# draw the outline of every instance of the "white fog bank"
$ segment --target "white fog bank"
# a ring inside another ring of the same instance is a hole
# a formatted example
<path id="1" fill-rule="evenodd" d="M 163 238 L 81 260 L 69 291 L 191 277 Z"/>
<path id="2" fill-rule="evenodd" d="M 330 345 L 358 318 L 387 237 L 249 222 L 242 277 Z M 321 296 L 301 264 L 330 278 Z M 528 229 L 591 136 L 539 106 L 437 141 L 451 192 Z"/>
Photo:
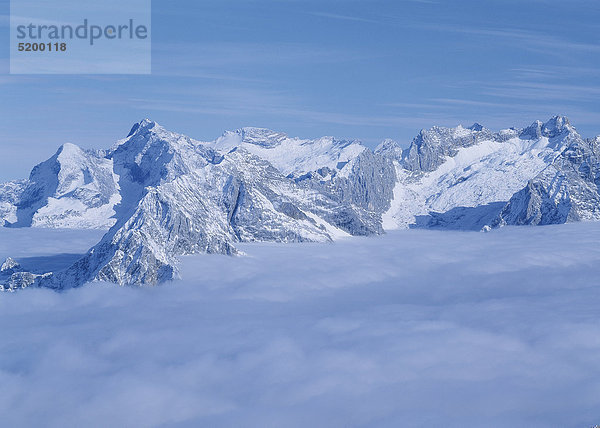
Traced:
<path id="1" fill-rule="evenodd" d="M 600 422 L 600 222 L 531 228 L 506 228 L 488 233 L 441 232 L 414 230 L 395 232 L 379 238 L 349 238 L 333 244 L 242 244 L 246 257 L 198 255 L 184 258 L 181 268 L 183 280 L 153 288 L 136 289 L 96 284 L 62 293 L 34 289 L 0 294 L 0 419 L 3 426 L 73 427 L 77 426 L 260 427 L 439 427 L 589 427 Z M 0 229 L 0 258 L 12 256 L 32 265 L 65 264 L 96 242 L 98 233 Z"/>

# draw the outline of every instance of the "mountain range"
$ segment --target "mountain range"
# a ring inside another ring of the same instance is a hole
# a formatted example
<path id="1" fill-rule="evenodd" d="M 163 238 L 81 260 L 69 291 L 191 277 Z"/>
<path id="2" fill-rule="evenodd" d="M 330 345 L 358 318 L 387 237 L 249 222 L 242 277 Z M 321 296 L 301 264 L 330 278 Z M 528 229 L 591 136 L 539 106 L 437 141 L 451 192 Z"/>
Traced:
<path id="1" fill-rule="evenodd" d="M 106 281 L 124 285 L 152 285 L 178 277 L 177 257 L 195 253 L 238 254 L 236 243 L 256 241 L 293 242 L 326 242 L 349 236 L 377 235 L 398 228 L 427 228 L 469 230 L 486 230 L 507 225 L 538 225 L 600 220 L 600 138 L 583 139 L 565 117 L 557 116 L 545 122 L 537 121 L 525 129 L 510 128 L 495 133 L 480 125 L 453 128 L 435 127 L 420 132 L 407 149 L 394 140 L 386 140 L 373 151 L 358 142 L 325 137 L 313 140 L 293 138 L 279 132 L 258 128 L 246 128 L 225 133 L 213 142 L 202 142 L 170 131 L 147 119 L 135 124 L 127 136 L 108 150 L 84 150 L 73 144 L 63 144 L 51 158 L 34 167 L 28 179 L 0 184 L 0 226 L 9 227 L 91 228 L 107 230 L 102 240 L 71 266 L 56 272 L 27 272 L 14 259 L 7 259 L 0 268 L 0 289 L 11 290 L 33 286 L 59 290 L 79 286 L 91 281 Z"/>

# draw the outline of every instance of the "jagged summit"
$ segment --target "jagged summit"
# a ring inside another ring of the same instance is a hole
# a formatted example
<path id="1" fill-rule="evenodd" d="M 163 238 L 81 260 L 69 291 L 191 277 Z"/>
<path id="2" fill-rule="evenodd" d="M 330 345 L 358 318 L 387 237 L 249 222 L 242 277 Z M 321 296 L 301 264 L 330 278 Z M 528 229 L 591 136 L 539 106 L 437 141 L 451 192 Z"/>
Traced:
<path id="1" fill-rule="evenodd" d="M 80 153 L 84 151 L 82 148 L 75 144 L 67 142 L 60 146 L 56 153 L 56 155 L 64 154 L 68 155 L 69 154 L 76 154 Z"/>
<path id="2" fill-rule="evenodd" d="M 100 156 L 92 151 L 84 150 L 75 144 L 67 143 L 62 145 L 52 157 L 34 167 L 15 207 L 15 220 L 9 224 L 13 227 L 27 227 L 31 226 L 50 227 L 67 227 L 104 228 L 114 223 L 113 208 L 119 199 L 116 180 L 111 161 Z"/>
<path id="3" fill-rule="evenodd" d="M 135 130 L 111 150 L 106 156 L 114 162 L 114 170 L 121 178 L 121 185 L 129 186 L 133 183 L 142 187 L 157 185 L 162 180 L 169 180 L 198 168 L 201 168 L 218 157 L 214 150 L 207 146 L 184 135 L 169 131 L 155 122 L 146 119 L 133 126 Z"/>
<path id="4" fill-rule="evenodd" d="M 264 147 L 273 147 L 282 143 L 282 142 L 289 137 L 284 133 L 274 131 L 266 128 L 244 127 L 234 132 L 241 136 L 241 141 L 245 143 L 254 144 Z"/>
<path id="5" fill-rule="evenodd" d="M 357 141 L 339 140 L 333 137 L 323 137 L 311 140 L 294 137 L 289 137 L 283 133 L 261 128 L 243 128 L 238 130 L 226 132 L 213 143 L 212 147 L 222 152 L 226 152 L 238 147 L 242 148 L 255 155 L 265 159 L 286 175 L 300 176 L 326 167 L 335 170 L 347 164 L 367 148 Z"/>
<path id="6" fill-rule="evenodd" d="M 549 129 L 561 129 L 567 127 L 568 127 L 572 128 L 569 119 L 565 116 L 557 115 L 551 118 L 545 123 L 544 128 Z"/>
<path id="7" fill-rule="evenodd" d="M 399 142 L 391 139 L 386 139 L 378 145 L 374 151 L 376 153 L 390 158 L 398 161 L 402 160 L 403 149 Z"/>
<path id="8" fill-rule="evenodd" d="M 271 130 L 272 129 L 253 127 L 244 127 L 236 130 L 224 132 L 214 143 L 219 148 L 223 150 L 230 150 L 236 147 L 244 145 L 255 145 L 264 148 L 273 148 L 278 146 L 286 140 L 288 139 L 287 134 Z"/>
<path id="9" fill-rule="evenodd" d="M 492 133 L 481 126 L 475 126 L 473 129 L 464 127 L 460 125 L 454 128 L 441 127 L 435 126 L 427 130 L 421 130 L 417 137 L 413 140 L 409 148 L 403 152 L 403 164 L 408 170 L 429 172 L 434 170 L 444 163 L 446 158 L 455 156 L 459 149 L 471 146 L 492 138 Z"/>
<path id="10" fill-rule="evenodd" d="M 135 123 L 132 127 L 127 137 L 129 137 L 138 132 L 143 132 L 159 126 L 157 123 L 149 119 L 145 118 L 139 122 Z"/>
<path id="11" fill-rule="evenodd" d="M 553 117 L 546 122 L 545 123 L 538 120 L 528 127 L 524 129 L 520 134 L 521 138 L 536 139 L 544 137 L 551 139 L 569 134 L 577 134 L 576 130 L 570 123 L 567 117 L 557 115 Z"/>
<path id="12" fill-rule="evenodd" d="M 20 268 L 20 264 L 10 257 L 8 257 L 0 267 L 0 272 L 2 272 L 15 271 Z"/>
<path id="13" fill-rule="evenodd" d="M 476 122 L 477 123 L 475 123 L 467 128 L 468 129 L 470 130 L 479 132 L 484 130 L 484 127 L 480 124 Z"/>

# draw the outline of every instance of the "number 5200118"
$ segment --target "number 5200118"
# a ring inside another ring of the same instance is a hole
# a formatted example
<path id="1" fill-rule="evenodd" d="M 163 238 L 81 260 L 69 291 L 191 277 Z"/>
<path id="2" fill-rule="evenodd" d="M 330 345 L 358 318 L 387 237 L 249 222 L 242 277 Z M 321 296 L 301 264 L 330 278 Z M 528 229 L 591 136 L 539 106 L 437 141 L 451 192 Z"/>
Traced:
<path id="1" fill-rule="evenodd" d="M 36 43 L 22 42 L 18 44 L 18 51 L 34 52 L 55 51 L 59 51 L 63 52 L 67 50 L 67 43 Z"/>

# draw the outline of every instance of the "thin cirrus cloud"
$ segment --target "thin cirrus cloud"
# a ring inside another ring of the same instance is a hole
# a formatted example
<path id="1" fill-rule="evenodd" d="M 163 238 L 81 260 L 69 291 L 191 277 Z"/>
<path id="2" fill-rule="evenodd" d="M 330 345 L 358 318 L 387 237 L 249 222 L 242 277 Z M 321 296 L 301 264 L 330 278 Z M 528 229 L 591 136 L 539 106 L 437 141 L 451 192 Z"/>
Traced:
<path id="1" fill-rule="evenodd" d="M 586 53 L 600 52 L 600 45 L 596 43 L 587 43 L 577 42 L 550 34 L 534 31 L 516 28 L 480 28 L 461 25 L 456 25 L 438 24 L 434 25 L 428 24 L 415 24 L 413 27 L 436 32 L 444 32 L 495 38 L 496 41 L 501 41 L 512 44 L 521 49 L 537 51 L 555 55 L 559 55 L 557 51 L 574 51 Z"/>
<path id="2" fill-rule="evenodd" d="M 247 98 L 240 98 L 240 94 L 236 94 L 235 98 L 239 100 L 247 99 L 235 107 L 228 99 L 206 105 L 200 105 L 196 103 L 166 102 L 156 99 L 129 99 L 133 106 L 142 106 L 145 111 L 166 111 L 190 114 L 224 115 L 231 114 L 241 115 L 250 114 L 254 115 L 258 113 L 268 115 L 277 114 L 284 120 L 304 120 L 327 124 L 354 126 L 386 126 L 390 127 L 399 126 L 429 126 L 433 123 L 431 117 L 396 115 L 370 115 L 347 114 L 320 110 L 306 109 L 290 106 L 288 99 L 274 98 L 278 102 L 268 103 L 255 103 L 256 98 L 252 95 Z"/>
<path id="3" fill-rule="evenodd" d="M 504 83 L 488 85 L 484 86 L 483 93 L 497 97 L 508 98 L 531 99 L 543 100 L 554 99 L 564 99 L 572 101 L 578 100 L 583 101 L 594 101 L 600 94 L 600 88 L 594 85 L 579 85 L 555 83 L 519 82 L 504 82 Z"/>
<path id="4" fill-rule="evenodd" d="M 153 52 L 158 62 L 166 56 L 171 64 L 156 63 L 154 68 L 159 75 L 169 75 L 171 72 L 177 74 L 184 70 L 216 70 L 230 69 L 235 66 L 256 67 L 262 70 L 267 66 L 276 66 L 291 67 L 299 65 L 316 64 L 331 64 L 372 59 L 382 55 L 355 50 L 350 47 L 339 48 L 335 47 L 315 46 L 307 43 L 275 42 L 262 43 L 240 42 L 215 42 L 211 43 L 180 44 L 154 43 Z M 246 70 L 242 69 L 239 74 Z"/>
<path id="5" fill-rule="evenodd" d="M 379 21 L 362 17 L 346 15 L 337 14 L 333 13 L 319 12 L 310 12 L 310 16 L 311 15 L 318 17 L 328 18 L 337 20 L 348 21 L 360 22 L 369 23 L 379 23 L 382 21 Z"/>

